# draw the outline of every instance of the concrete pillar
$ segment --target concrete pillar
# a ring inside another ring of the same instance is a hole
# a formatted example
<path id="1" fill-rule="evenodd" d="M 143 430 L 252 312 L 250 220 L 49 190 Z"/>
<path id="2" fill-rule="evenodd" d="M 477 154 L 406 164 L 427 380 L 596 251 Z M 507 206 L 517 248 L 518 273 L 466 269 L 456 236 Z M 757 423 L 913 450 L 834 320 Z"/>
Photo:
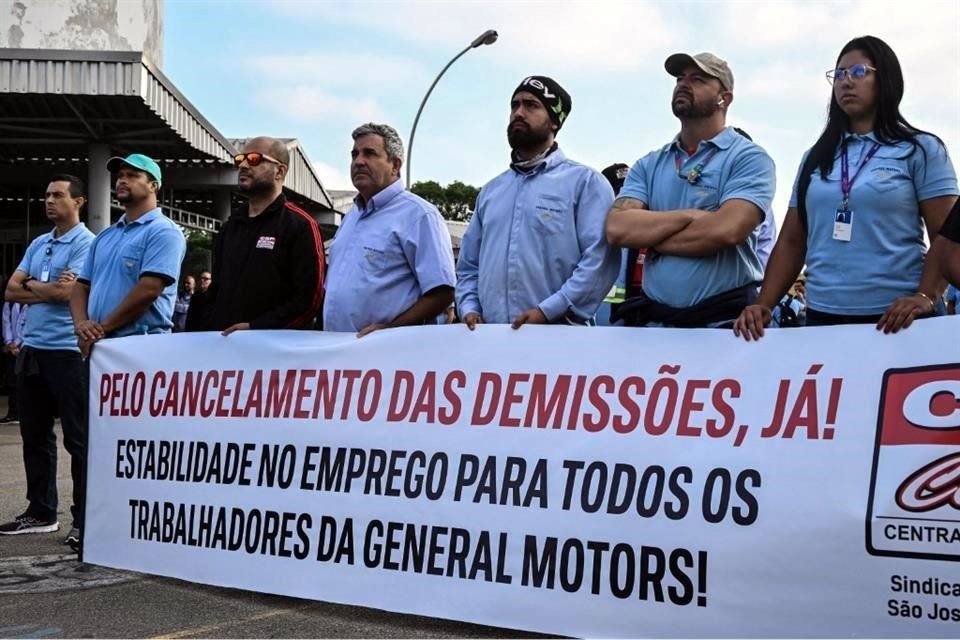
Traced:
<path id="1" fill-rule="evenodd" d="M 111 154 L 109 146 L 104 144 L 91 144 L 88 148 L 88 177 L 87 184 L 89 200 L 87 206 L 88 217 L 87 226 L 93 233 L 98 233 L 110 225 L 111 176 L 106 166 Z"/>
<path id="2" fill-rule="evenodd" d="M 227 188 L 218 188 L 214 193 L 214 210 L 217 217 L 224 223 L 229 217 L 231 213 L 231 191 Z"/>

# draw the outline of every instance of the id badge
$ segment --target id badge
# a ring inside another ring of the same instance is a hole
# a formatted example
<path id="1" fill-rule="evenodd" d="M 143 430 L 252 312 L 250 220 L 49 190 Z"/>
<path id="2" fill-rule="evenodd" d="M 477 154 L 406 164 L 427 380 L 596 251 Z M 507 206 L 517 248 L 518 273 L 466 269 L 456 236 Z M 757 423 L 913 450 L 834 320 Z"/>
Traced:
<path id="1" fill-rule="evenodd" d="M 50 276 L 51 266 L 51 262 L 48 260 L 44 260 L 41 266 L 41 273 L 40 280 L 45 283 L 49 282 Z"/>
<path id="2" fill-rule="evenodd" d="M 850 242 L 852 237 L 853 215 L 853 211 L 842 208 L 836 210 L 834 227 L 833 232 L 833 239 L 839 241 L 846 242 Z"/>

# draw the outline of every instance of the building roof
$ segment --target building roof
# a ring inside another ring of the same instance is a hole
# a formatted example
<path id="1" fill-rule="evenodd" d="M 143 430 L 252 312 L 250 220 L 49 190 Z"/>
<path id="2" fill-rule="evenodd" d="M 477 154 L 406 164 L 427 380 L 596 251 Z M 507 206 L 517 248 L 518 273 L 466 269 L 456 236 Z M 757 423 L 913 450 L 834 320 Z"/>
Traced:
<path id="1" fill-rule="evenodd" d="M 215 228 L 218 223 L 213 200 L 213 190 L 235 188 L 236 181 L 233 159 L 237 146 L 221 134 L 177 88 L 140 52 L 0 48 L 0 200 L 25 197 L 49 176 L 51 165 L 84 176 L 90 144 L 107 144 L 114 154 L 145 153 L 156 159 L 164 171 L 164 204 L 171 212 L 182 211 L 181 224 L 195 228 Z M 298 140 L 285 139 L 292 155 L 285 190 L 291 200 L 319 218 L 333 211 L 333 204 Z"/>
<path id="2" fill-rule="evenodd" d="M 166 77 L 138 52 L 45 50 L 41 49 L 0 49 L 0 131 L 3 137 L 3 155 L 26 158 L 70 154 L 73 146 L 84 151 L 92 139 L 106 143 L 117 151 L 132 150 L 146 153 L 157 159 L 174 159 L 229 163 L 233 154 L 232 146 L 175 87 Z"/>

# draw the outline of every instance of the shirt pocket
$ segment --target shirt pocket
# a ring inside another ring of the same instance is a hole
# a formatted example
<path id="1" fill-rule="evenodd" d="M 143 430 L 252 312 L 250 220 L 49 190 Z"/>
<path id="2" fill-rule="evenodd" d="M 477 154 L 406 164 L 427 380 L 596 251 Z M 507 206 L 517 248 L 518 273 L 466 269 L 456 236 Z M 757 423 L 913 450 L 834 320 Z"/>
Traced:
<path id="1" fill-rule="evenodd" d="M 65 252 L 58 252 L 54 251 L 50 263 L 49 281 L 56 282 L 62 273 L 67 270 L 69 263 L 69 255 Z"/>
<path id="2" fill-rule="evenodd" d="M 867 186 L 877 193 L 884 194 L 910 184 L 911 178 L 906 162 L 887 159 L 876 159 L 874 166 L 865 167 L 863 178 Z"/>
<path id="3" fill-rule="evenodd" d="M 554 235 L 564 232 L 572 219 L 572 208 L 568 202 L 560 198 L 547 196 L 540 196 L 536 201 L 534 207 L 534 220 L 533 225 L 536 231 L 544 235 Z"/>
<path id="4" fill-rule="evenodd" d="M 126 247 L 120 252 L 119 261 L 119 267 L 122 273 L 138 278 L 140 274 L 144 251 L 144 247 Z"/>
<path id="5" fill-rule="evenodd" d="M 719 208 L 720 190 L 718 185 L 701 180 L 696 183 L 688 186 L 690 208 L 707 211 L 714 211 Z"/>
<path id="6" fill-rule="evenodd" d="M 364 275 L 370 278 L 375 278 L 379 275 L 394 269 L 401 263 L 405 263 L 405 258 L 399 247 L 389 243 L 381 243 L 374 241 L 369 241 L 362 245 L 359 256 L 360 268 Z"/>

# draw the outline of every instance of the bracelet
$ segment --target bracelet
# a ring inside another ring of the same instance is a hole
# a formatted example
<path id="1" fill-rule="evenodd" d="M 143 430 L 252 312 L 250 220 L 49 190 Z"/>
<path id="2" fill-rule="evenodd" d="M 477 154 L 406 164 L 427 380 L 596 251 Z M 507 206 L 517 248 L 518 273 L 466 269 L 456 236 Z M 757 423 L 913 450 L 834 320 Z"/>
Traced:
<path id="1" fill-rule="evenodd" d="M 930 296 L 923 292 L 917 291 L 916 295 L 920 296 L 927 300 L 931 305 L 931 309 L 935 308 L 936 304 L 933 298 L 930 297 Z"/>

